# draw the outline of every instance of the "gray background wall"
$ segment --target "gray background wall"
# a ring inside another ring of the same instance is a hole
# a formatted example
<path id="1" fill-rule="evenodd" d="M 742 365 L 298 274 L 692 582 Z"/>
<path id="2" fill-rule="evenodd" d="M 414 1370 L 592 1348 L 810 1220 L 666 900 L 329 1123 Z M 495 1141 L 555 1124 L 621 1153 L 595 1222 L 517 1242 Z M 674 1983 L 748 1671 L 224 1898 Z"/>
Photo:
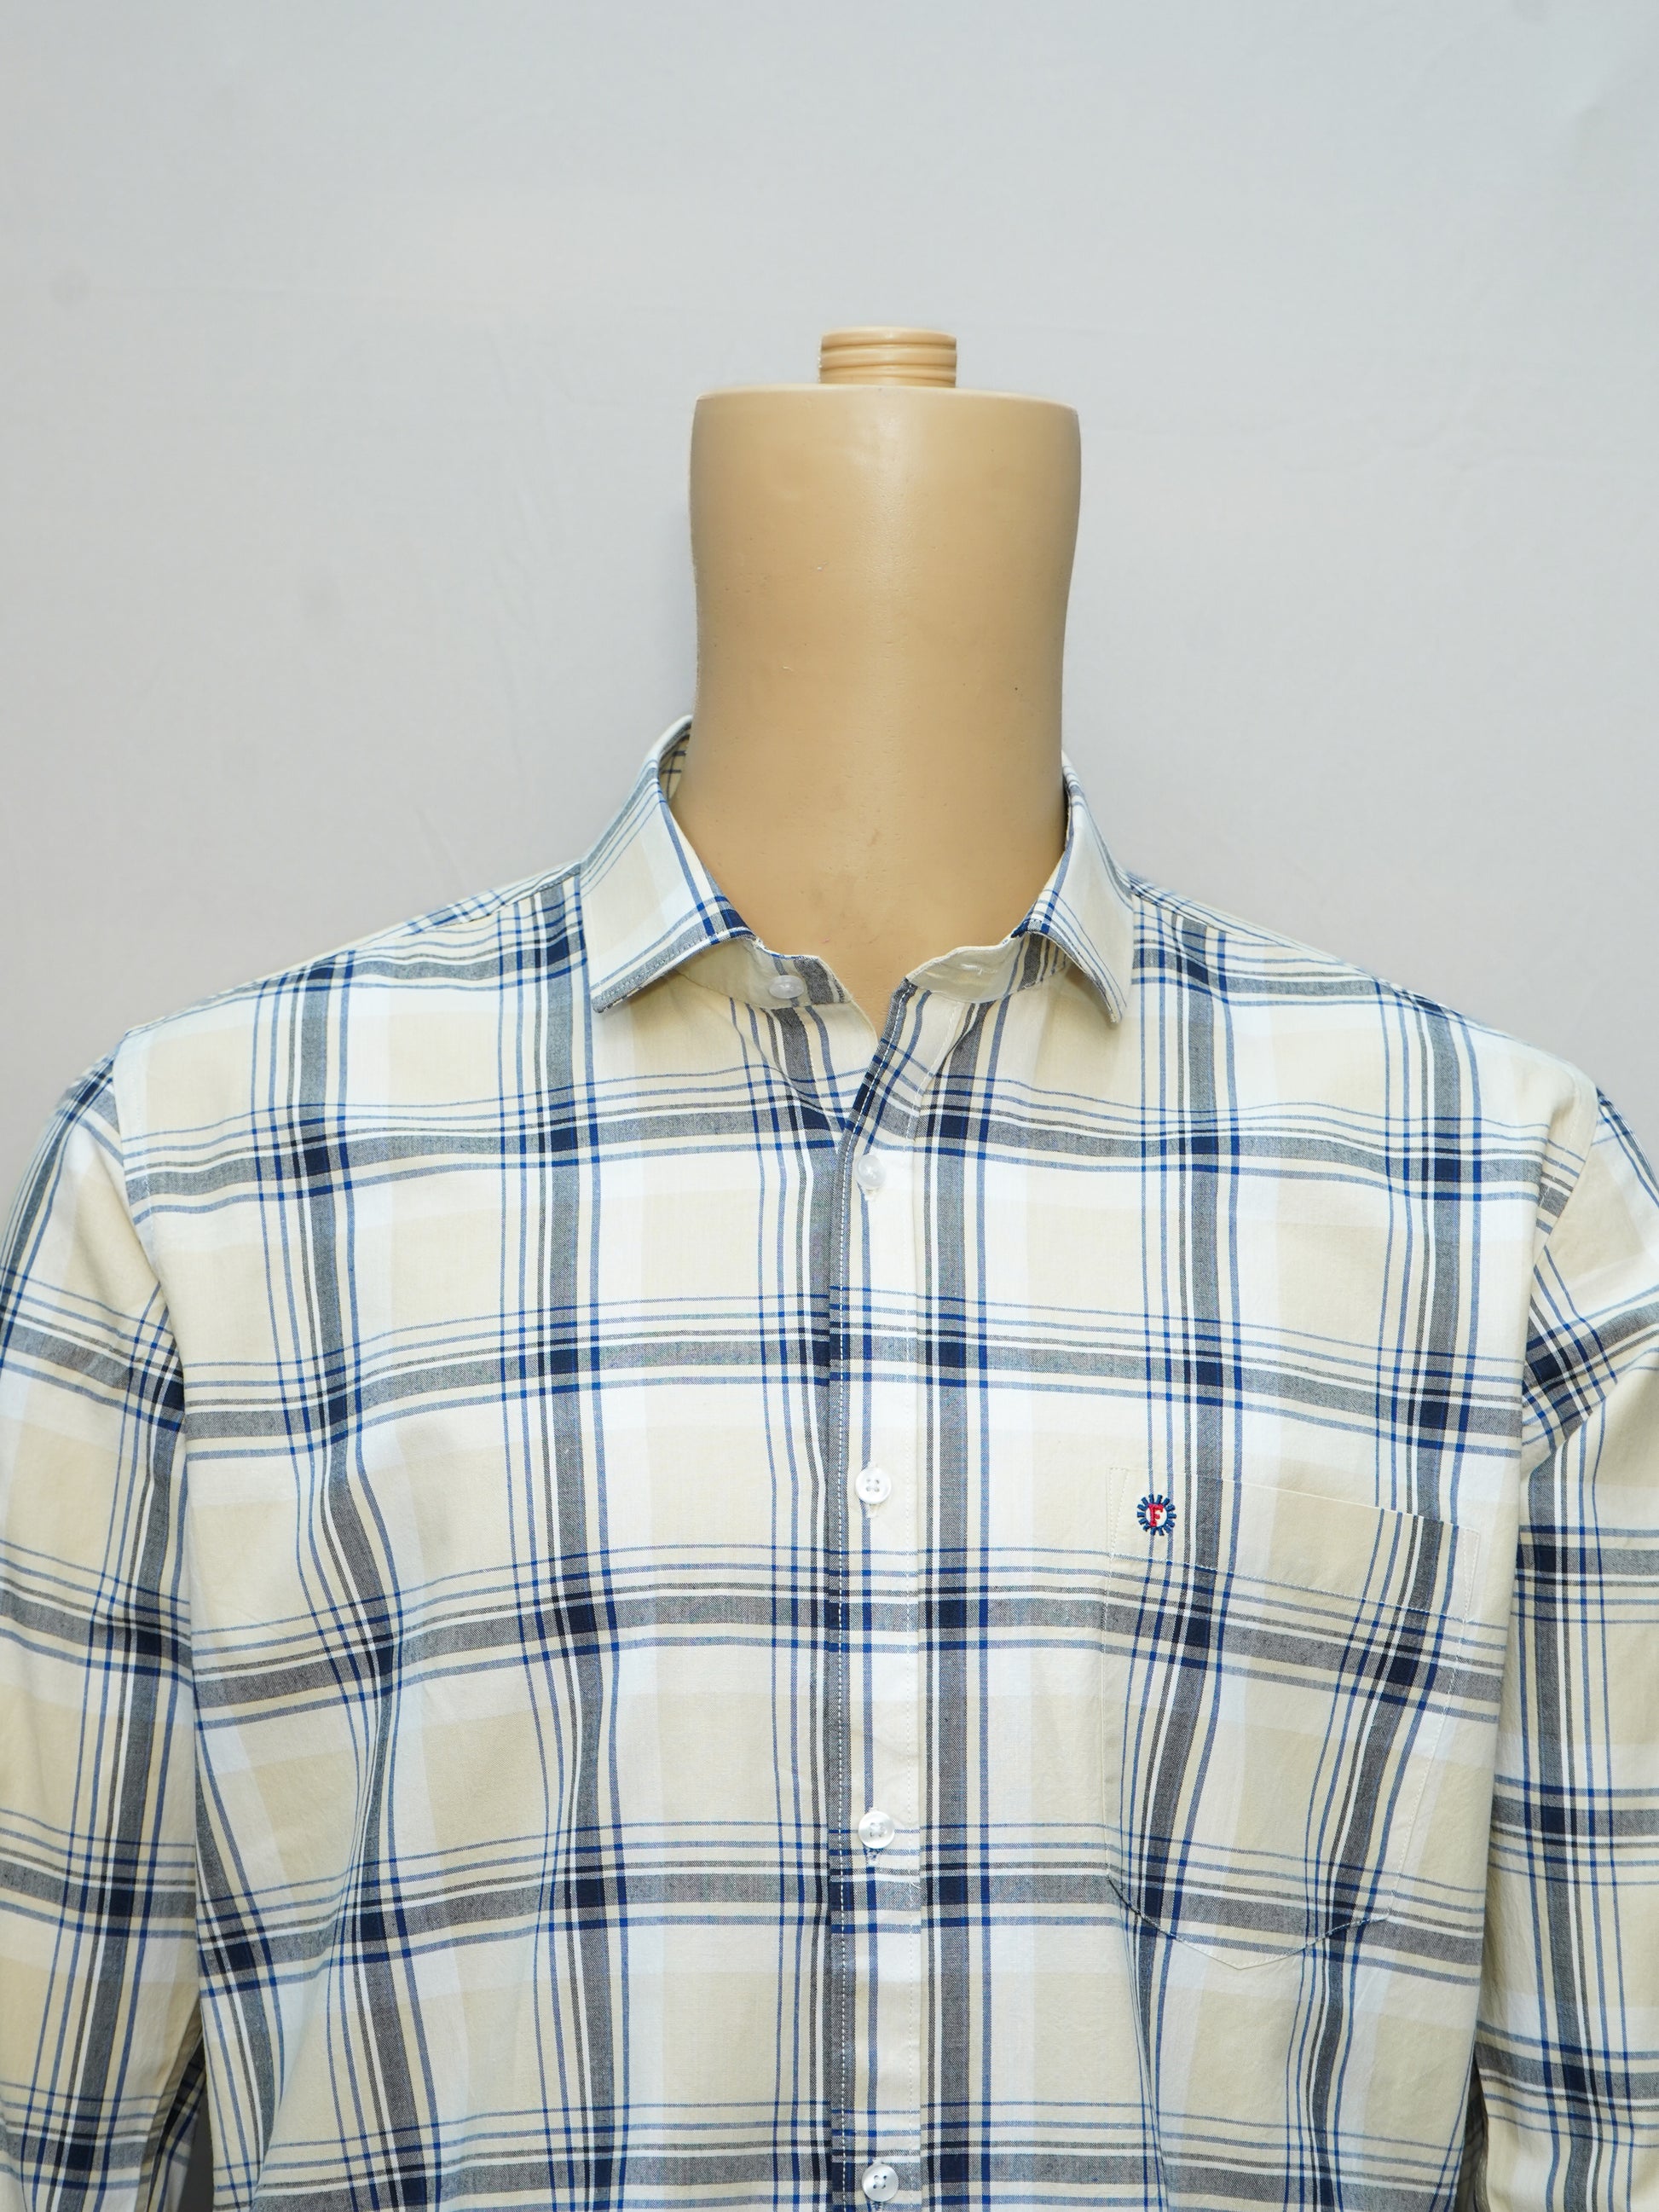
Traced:
<path id="1" fill-rule="evenodd" d="M 0 964 L 0 1178 L 10 1188 L 58 1088 L 133 1024 L 443 901 L 571 858 L 599 828 L 652 739 L 693 701 L 693 632 L 684 482 L 694 398 L 720 384 L 811 380 L 820 331 L 852 320 L 933 322 L 958 334 L 963 383 L 1063 398 L 1082 418 L 1085 485 L 1068 648 L 1067 738 L 1113 843 L 1128 863 L 1565 1054 L 1597 1077 L 1658 1153 L 1659 769 L 1659 14 L 1641 0 L 1281 0 L 818 7 L 289 0 L 283 5 L 0 5 L 0 850 L 9 915 Z"/>

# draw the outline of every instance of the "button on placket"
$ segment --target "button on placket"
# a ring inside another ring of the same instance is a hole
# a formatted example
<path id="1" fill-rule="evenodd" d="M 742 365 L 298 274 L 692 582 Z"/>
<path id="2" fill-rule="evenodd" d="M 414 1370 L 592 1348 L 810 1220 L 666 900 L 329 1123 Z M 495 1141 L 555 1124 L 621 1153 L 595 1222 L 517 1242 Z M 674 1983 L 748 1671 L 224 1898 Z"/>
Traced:
<path id="1" fill-rule="evenodd" d="M 864 1815 L 859 1825 L 860 1836 L 866 1849 L 872 1853 L 880 1851 L 891 1843 L 896 1833 L 896 1825 L 890 1816 L 879 1809 L 873 1808 Z"/>

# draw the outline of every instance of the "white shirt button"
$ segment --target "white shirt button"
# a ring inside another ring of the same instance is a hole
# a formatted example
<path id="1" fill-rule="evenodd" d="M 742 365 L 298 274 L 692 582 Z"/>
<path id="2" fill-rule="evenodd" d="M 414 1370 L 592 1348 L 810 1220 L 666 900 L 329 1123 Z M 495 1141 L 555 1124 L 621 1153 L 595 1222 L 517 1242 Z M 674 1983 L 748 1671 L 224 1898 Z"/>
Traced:
<path id="1" fill-rule="evenodd" d="M 868 1152 L 860 1156 L 854 1168 L 855 1177 L 865 1192 L 874 1192 L 883 1186 L 886 1177 L 886 1164 L 878 1152 Z"/>
<path id="2" fill-rule="evenodd" d="M 885 1848 L 893 1839 L 896 1833 L 896 1825 L 891 1817 L 878 1809 L 872 1808 L 865 1814 L 859 1824 L 859 1835 L 867 1849 L 873 1852 Z"/>
<path id="3" fill-rule="evenodd" d="M 875 2161 L 866 2167 L 861 2179 L 861 2187 L 866 2197 L 874 2202 L 886 2202 L 896 2195 L 899 2185 L 897 2174 L 892 2166 L 883 2161 Z"/>
<path id="4" fill-rule="evenodd" d="M 872 1466 L 862 1469 L 856 1478 L 855 1486 L 858 1496 L 866 1506 L 878 1506 L 885 1501 L 891 1491 L 891 1479 L 884 1470 Z"/>
<path id="5" fill-rule="evenodd" d="M 768 987 L 773 998 L 781 1001 L 791 1001 L 803 995 L 805 989 L 805 982 L 799 975 L 790 973 L 781 973 L 774 975 Z"/>

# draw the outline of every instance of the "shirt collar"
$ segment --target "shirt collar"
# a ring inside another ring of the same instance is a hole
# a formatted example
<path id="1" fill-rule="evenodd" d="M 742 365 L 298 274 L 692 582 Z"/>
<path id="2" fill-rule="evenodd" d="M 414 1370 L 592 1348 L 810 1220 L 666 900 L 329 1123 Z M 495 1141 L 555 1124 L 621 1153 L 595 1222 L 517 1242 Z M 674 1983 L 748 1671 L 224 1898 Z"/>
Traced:
<path id="1" fill-rule="evenodd" d="M 627 799 L 578 866 L 592 1002 L 602 1012 L 708 949 L 744 940 L 751 955 L 757 1000 L 785 965 L 800 965 L 800 957 L 767 950 L 721 891 L 676 823 L 669 805 L 692 727 L 689 714 L 675 720 L 648 750 Z M 1060 756 L 1067 805 L 1067 827 L 1063 853 L 1024 918 L 979 966 L 957 961 L 955 951 L 939 957 L 911 973 L 929 984 L 953 990 L 982 971 L 1000 980 L 967 981 L 964 995 L 992 997 L 1040 978 L 1053 963 L 1018 957 L 1019 938 L 1036 938 L 1058 951 L 1096 990 L 1112 1020 L 1126 1012 L 1133 965 L 1134 917 L 1130 883 L 1109 851 L 1086 803 L 1080 780 L 1065 752 Z M 734 972 L 723 963 L 721 982 L 730 988 Z"/>

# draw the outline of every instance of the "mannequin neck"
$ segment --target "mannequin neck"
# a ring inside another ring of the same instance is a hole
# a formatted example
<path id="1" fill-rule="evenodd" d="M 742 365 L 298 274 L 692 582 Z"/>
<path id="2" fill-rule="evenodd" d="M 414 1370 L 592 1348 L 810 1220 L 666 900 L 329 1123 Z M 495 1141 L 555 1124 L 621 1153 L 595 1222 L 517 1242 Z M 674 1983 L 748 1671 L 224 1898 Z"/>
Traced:
<path id="1" fill-rule="evenodd" d="M 1060 712 L 1064 623 L 1077 516 L 1076 417 L 1069 410 L 1006 396 L 882 386 L 770 387 L 704 395 L 694 424 L 691 514 L 700 650 L 692 729 L 672 811 L 720 888 L 769 948 L 822 957 L 879 1029 L 893 988 L 913 967 L 958 945 L 994 945 L 1020 921 L 1061 854 L 1065 831 Z"/>

